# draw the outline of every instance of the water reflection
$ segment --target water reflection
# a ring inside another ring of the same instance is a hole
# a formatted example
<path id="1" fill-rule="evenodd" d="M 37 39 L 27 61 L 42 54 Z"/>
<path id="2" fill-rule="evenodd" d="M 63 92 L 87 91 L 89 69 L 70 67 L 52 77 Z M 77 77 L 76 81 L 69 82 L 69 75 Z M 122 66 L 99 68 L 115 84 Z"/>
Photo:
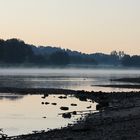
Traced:
<path id="1" fill-rule="evenodd" d="M 0 100 L 8 100 L 12 101 L 19 100 L 23 98 L 25 97 L 21 95 L 8 94 L 10 95 L 6 94 L 2 94 L 1 92 L 0 96 Z"/>
<path id="2" fill-rule="evenodd" d="M 0 100 L 0 127 L 3 128 L 4 133 L 10 135 L 8 136 L 23 134 L 31 133 L 31 132 L 36 130 L 38 131 L 59 128 L 62 126 L 66 126 L 70 123 L 71 124 L 81 117 L 80 115 L 73 115 L 72 118 L 68 119 L 64 119 L 61 115 L 57 115 L 60 113 L 64 113 L 68 111 L 72 112 L 74 111 L 89 110 L 95 110 L 96 104 L 91 102 L 81 101 L 78 99 L 72 96 L 67 96 L 67 98 L 61 98 L 59 97 L 64 95 L 50 95 L 46 98 L 42 98 L 42 95 L 27 95 L 17 100 L 9 100 L 9 95 L 7 99 L 5 95 L 3 99 L 4 100 Z M 61 107 L 68 107 L 67 111 L 63 110 L 61 110 Z M 90 106 L 92 107 L 88 109 L 89 105 Z M 74 107 L 73 104 L 77 104 Z M 45 104 L 47 102 L 50 104 Z M 44 104 L 41 103 L 44 102 Z"/>

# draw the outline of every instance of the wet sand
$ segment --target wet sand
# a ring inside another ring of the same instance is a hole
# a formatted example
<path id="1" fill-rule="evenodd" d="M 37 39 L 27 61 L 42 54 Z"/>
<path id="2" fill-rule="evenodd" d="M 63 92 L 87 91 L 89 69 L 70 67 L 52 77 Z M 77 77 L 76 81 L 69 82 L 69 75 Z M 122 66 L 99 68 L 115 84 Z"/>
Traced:
<path id="1" fill-rule="evenodd" d="M 98 103 L 97 108 L 100 112 L 88 114 L 90 113 L 88 113 L 86 117 L 82 120 L 78 122 L 75 125 L 60 129 L 55 130 L 51 130 L 48 132 L 37 132 L 36 134 L 32 134 L 21 136 L 10 138 L 7 139 L 22 140 L 139 140 L 140 136 L 140 92 L 127 92 L 129 93 L 121 92 L 106 93 L 100 92 L 92 92 L 78 91 L 66 90 L 62 90 L 64 95 L 65 94 L 73 94 L 78 98 L 82 100 L 91 99 L 97 102 Z M 48 94 L 48 90 L 44 91 L 43 95 Z M 36 94 L 41 91 L 34 91 L 32 90 L 32 93 L 37 93 Z M 59 89 L 59 95 L 60 93 L 61 89 L 60 91 Z M 25 91 L 21 93 L 25 93 Z M 31 93 L 31 88 L 30 91 Z"/>

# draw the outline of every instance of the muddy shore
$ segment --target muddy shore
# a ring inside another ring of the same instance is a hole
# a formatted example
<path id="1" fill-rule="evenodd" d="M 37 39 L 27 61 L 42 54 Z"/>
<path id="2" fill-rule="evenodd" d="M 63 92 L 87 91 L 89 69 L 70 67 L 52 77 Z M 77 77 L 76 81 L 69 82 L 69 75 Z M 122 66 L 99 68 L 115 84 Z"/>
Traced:
<path id="1" fill-rule="evenodd" d="M 88 114 L 84 119 L 84 120 L 78 122 L 75 125 L 60 129 L 54 130 L 50 130 L 49 132 L 41 131 L 43 132 L 38 132 L 35 134 L 24 135 L 16 137 L 6 138 L 8 140 L 63 140 L 139 140 L 140 136 L 140 92 L 115 92 L 111 93 L 97 92 L 75 91 L 71 90 L 51 89 L 24 89 L 0 88 L 0 92 L 14 93 L 29 94 L 44 94 L 42 95 L 51 94 L 66 94 L 64 95 L 72 94 L 78 98 L 82 100 L 91 99 L 97 102 L 98 104 L 97 108 L 99 112 L 91 114 Z"/>

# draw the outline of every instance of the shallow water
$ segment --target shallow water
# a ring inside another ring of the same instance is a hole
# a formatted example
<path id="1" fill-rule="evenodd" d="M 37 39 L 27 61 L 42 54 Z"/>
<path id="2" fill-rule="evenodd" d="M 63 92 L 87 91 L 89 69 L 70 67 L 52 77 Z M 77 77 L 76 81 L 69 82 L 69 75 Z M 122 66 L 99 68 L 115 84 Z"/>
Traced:
<path id="1" fill-rule="evenodd" d="M 133 77 L 140 77 L 140 70 L 138 69 L 89 69 L 91 68 L 83 69 L 73 69 L 75 68 L 67 69 L 39 69 L 35 68 L 37 69 L 0 69 L 0 87 L 9 87 L 36 88 L 60 88 L 67 89 L 82 90 L 93 91 L 91 90 L 98 91 L 107 91 L 105 92 L 112 91 L 131 91 L 131 89 L 114 88 L 110 88 L 98 87 L 94 85 L 114 84 L 124 84 L 120 82 L 110 81 L 110 79 L 118 78 Z M 131 83 L 124 83 L 127 84 L 133 84 Z"/>
<path id="2" fill-rule="evenodd" d="M 17 95 L 13 95 L 1 94 L 0 99 L 0 128 L 3 128 L 3 132 L 9 136 L 32 133 L 32 131 L 33 131 L 37 130 L 38 131 L 51 129 L 63 127 L 68 125 L 68 123 L 69 123 L 73 124 L 75 121 L 81 117 L 81 115 L 78 115 L 74 116 L 70 119 L 65 119 L 60 115 L 57 114 L 67 112 L 71 111 L 75 111 L 88 110 L 87 107 L 91 106 L 90 111 L 91 109 L 95 111 L 96 103 L 80 101 L 80 100 L 74 97 L 68 96 L 67 99 L 58 99 L 59 95 L 51 95 L 49 96 L 44 99 L 40 98 L 43 96 L 39 95 L 29 95 L 25 96 Z M 59 108 L 62 106 L 69 107 L 69 111 L 63 111 Z M 42 102 L 49 102 L 50 104 L 46 105 L 42 105 Z M 72 102 L 77 104 L 77 106 L 71 106 Z M 51 104 L 51 103 L 57 103 L 57 105 L 56 106 Z"/>

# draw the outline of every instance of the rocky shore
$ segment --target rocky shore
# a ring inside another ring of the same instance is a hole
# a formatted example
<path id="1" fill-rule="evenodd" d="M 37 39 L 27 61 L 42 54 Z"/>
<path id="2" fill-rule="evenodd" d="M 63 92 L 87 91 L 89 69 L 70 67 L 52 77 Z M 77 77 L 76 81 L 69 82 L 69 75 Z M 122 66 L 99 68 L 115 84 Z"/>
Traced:
<path id="1" fill-rule="evenodd" d="M 92 100 L 97 102 L 97 110 L 100 112 L 92 113 L 88 113 L 86 117 L 81 121 L 77 122 L 75 125 L 60 129 L 55 130 L 51 130 L 48 132 L 43 131 L 41 132 L 37 132 L 34 134 L 25 135 L 14 137 L 5 138 L 5 139 L 10 140 L 64 140 L 139 140 L 140 136 L 140 92 L 129 92 L 127 93 L 123 92 L 119 93 L 115 92 L 114 93 L 92 92 L 65 90 L 63 90 L 63 94 L 74 93 L 75 96 L 81 100 L 92 99 Z M 47 94 L 49 93 L 44 90 L 43 95 Z M 59 92 L 60 93 L 61 89 Z"/>

